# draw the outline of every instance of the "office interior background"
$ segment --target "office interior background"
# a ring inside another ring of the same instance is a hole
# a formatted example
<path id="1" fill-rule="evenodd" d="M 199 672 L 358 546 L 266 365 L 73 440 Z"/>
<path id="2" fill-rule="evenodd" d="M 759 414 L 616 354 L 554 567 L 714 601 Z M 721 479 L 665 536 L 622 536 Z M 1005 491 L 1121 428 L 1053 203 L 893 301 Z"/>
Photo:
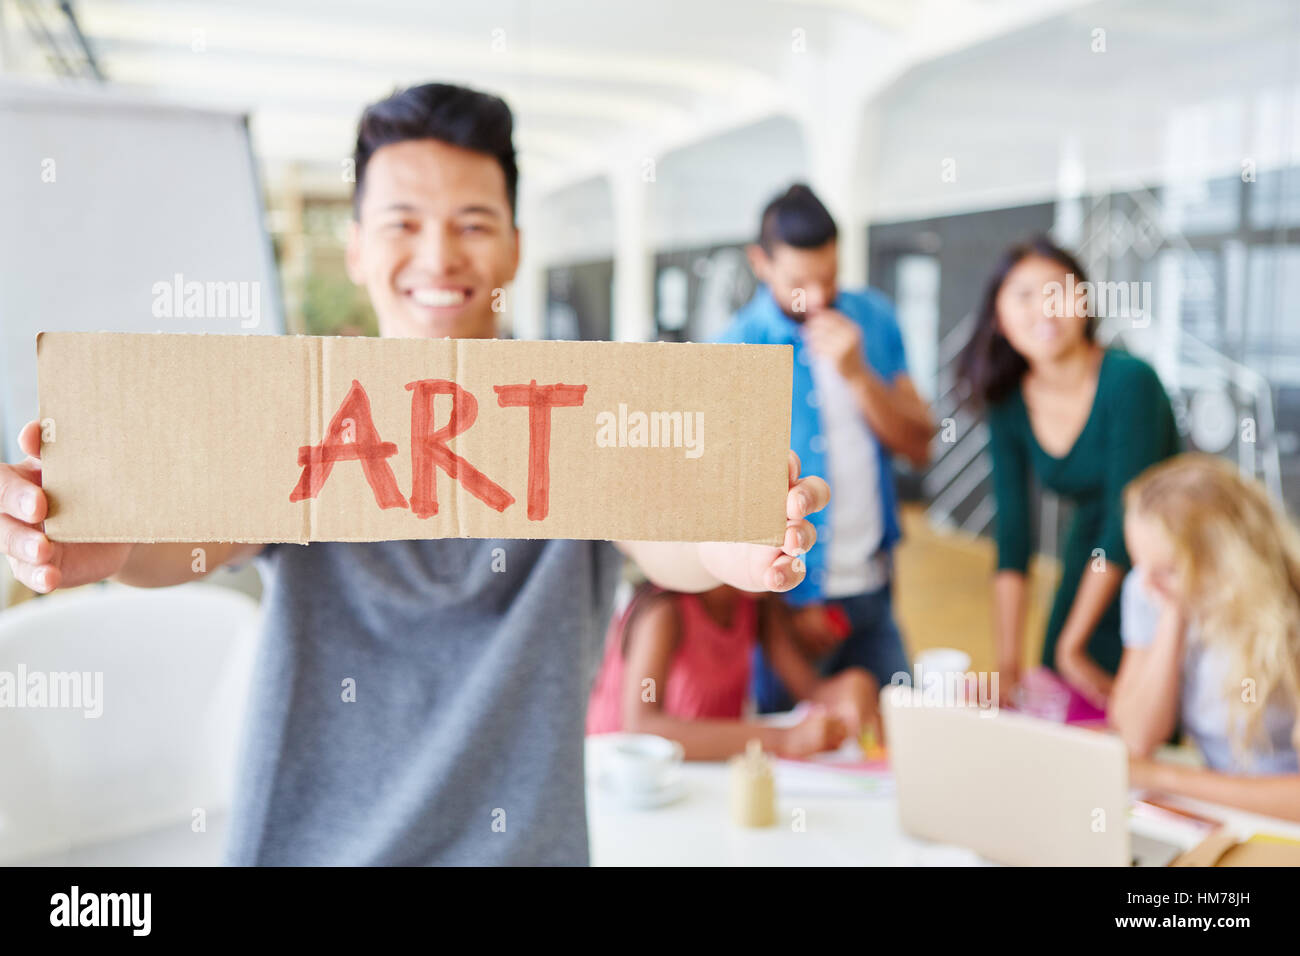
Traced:
<path id="1" fill-rule="evenodd" d="M 1132 307 L 1103 321 L 1099 335 L 1149 360 L 1170 390 L 1188 444 L 1235 460 L 1296 511 L 1300 504 L 1300 122 L 1300 4 L 1286 0 L 670 0 L 650 4 L 577 0 L 197 2 L 0 0 L 0 80 L 24 88 L 74 92 L 94 103 L 156 103 L 245 115 L 279 304 L 264 330 L 316 334 L 375 334 L 374 315 L 343 271 L 356 119 L 365 105 L 406 84 L 443 78 L 501 94 L 516 113 L 524 257 L 504 318 L 515 338 L 711 340 L 755 288 L 744 254 L 764 203 L 793 180 L 809 182 L 839 223 L 842 285 L 871 283 L 896 301 L 913 377 L 945 425 L 926 470 L 902 473 L 912 544 L 900 554 L 901 614 L 917 642 L 953 643 L 916 595 L 940 581 L 986 603 L 992 517 L 986 431 L 955 386 L 953 370 L 989 269 L 1006 245 L 1043 231 L 1078 253 L 1092 280 L 1133 289 Z M 1038 501 L 1041 553 L 1054 554 L 1065 510 L 1047 494 Z M 922 549 L 946 547 L 985 576 L 954 575 Z M 6 409 L 8 458 L 27 409 Z M 976 663 L 993 659 L 981 636 L 972 640 Z M 120 222 L 122 244 L 134 242 L 132 221 Z"/>
<path id="2" fill-rule="evenodd" d="M 914 378 L 960 439 L 938 443 L 935 461 L 909 488 L 936 521 L 979 535 L 991 522 L 982 434 L 954 390 L 952 366 L 987 271 L 1005 245 L 1039 231 L 1078 251 L 1093 280 L 1137 284 L 1129 314 L 1103 322 L 1102 335 L 1149 359 L 1176 394 L 1183 425 L 1197 448 L 1234 456 L 1295 507 L 1300 503 L 1300 331 L 1286 310 L 1300 284 L 1300 173 L 1296 170 L 1300 75 L 1300 8 L 1286 0 L 1105 0 L 821 0 L 597 5 L 570 2 L 473 4 L 370 3 L 362 15 L 345 3 L 160 3 L 114 0 L 74 4 L 71 19 L 55 3 L 0 2 L 5 75 L 101 85 L 123 93 L 247 113 L 288 332 L 373 334 L 369 305 L 343 272 L 343 247 L 352 191 L 348 160 L 360 109 L 399 85 L 446 77 L 503 94 L 516 113 L 525 254 L 506 318 L 515 337 L 709 340 L 755 285 L 743 253 L 764 202 L 792 180 L 809 181 L 840 222 L 843 283 L 870 282 L 897 302 Z"/>

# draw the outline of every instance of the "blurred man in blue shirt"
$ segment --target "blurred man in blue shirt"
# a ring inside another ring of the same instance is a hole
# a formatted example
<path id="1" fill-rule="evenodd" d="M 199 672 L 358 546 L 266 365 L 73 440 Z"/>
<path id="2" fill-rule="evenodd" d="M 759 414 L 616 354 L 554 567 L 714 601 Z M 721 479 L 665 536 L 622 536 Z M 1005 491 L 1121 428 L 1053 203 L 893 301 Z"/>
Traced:
<path id="1" fill-rule="evenodd" d="M 830 506 L 812 517 L 819 541 L 806 557 L 807 577 L 786 596 L 803 649 L 826 676 L 854 666 L 867 668 L 883 685 L 910 666 L 893 616 L 891 596 L 891 549 L 901 534 L 890 457 L 898 453 L 919 467 L 927 462 L 934 426 L 928 408 L 908 376 L 902 339 L 891 303 L 875 289 L 847 290 L 837 287 L 837 227 L 826 208 L 807 186 L 798 183 L 773 200 L 763 212 L 758 243 L 747 250 L 760 285 L 753 299 L 736 314 L 720 341 L 755 344 L 790 344 L 794 353 L 791 446 L 802 460 L 804 473 L 824 475 L 833 489 Z M 789 709 L 794 702 L 759 652 L 755 659 L 754 691 L 761 712 Z"/>

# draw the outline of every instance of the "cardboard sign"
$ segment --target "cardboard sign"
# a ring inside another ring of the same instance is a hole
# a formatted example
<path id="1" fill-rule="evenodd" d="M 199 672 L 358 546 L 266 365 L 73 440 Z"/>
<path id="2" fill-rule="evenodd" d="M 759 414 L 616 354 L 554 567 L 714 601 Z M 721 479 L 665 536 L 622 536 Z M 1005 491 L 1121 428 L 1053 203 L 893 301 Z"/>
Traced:
<path id="1" fill-rule="evenodd" d="M 792 372 L 789 346 L 68 333 L 43 333 L 37 340 L 44 486 L 51 502 L 46 533 L 59 541 L 250 542 L 362 541 L 450 537 L 740 541 L 777 545 L 784 538 Z"/>

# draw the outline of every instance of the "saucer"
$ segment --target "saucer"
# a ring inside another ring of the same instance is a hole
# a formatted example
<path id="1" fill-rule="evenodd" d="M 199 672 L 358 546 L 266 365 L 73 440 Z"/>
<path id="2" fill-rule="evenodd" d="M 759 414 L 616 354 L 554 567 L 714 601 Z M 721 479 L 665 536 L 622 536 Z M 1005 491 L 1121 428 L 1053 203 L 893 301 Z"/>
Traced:
<path id="1" fill-rule="evenodd" d="M 676 774 L 671 780 L 657 787 L 645 790 L 624 790 L 616 787 L 607 773 L 601 773 L 597 778 L 597 785 L 602 792 L 629 808 L 641 810 L 662 807 L 680 800 L 685 793 L 685 783 L 680 774 Z"/>

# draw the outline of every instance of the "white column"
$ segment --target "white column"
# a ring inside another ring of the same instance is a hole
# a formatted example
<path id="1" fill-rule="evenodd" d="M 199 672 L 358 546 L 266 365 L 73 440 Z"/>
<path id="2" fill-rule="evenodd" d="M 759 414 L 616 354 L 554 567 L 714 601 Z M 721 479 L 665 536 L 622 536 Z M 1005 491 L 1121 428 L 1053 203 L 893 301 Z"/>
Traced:
<path id="1" fill-rule="evenodd" d="M 654 185 L 646 178 L 653 173 L 653 166 L 646 166 L 646 160 L 634 157 L 613 165 L 609 174 L 613 203 L 614 231 L 614 260 L 612 338 L 618 341 L 646 341 L 654 338 L 653 301 L 653 255 L 649 243 L 647 213 L 650 188 Z"/>
<path id="2" fill-rule="evenodd" d="M 545 329 L 544 315 L 545 305 L 545 268 L 537 263 L 537 256 L 523 255 L 510 295 L 509 327 L 513 337 L 517 339 L 538 339 L 543 337 Z"/>
<path id="3" fill-rule="evenodd" d="M 5 5 L 4 0 L 0 0 L 0 72 L 7 73 L 15 73 L 19 72 L 15 49 L 15 40 L 11 35 L 5 16 Z"/>
<path id="4" fill-rule="evenodd" d="M 545 266 L 541 258 L 546 238 L 542 234 L 542 218 L 539 208 L 530 195 L 521 191 L 519 215 L 522 251 L 518 270 L 509 295 L 509 324 L 513 337 L 519 339 L 540 339 L 545 329 L 544 313 L 546 301 Z"/>
<path id="5" fill-rule="evenodd" d="M 1084 197 L 1087 180 L 1083 145 L 1077 132 L 1067 132 L 1058 140 L 1057 198 L 1053 228 L 1053 233 L 1055 240 L 1067 249 L 1080 250 L 1085 239 L 1084 230 Z M 1089 277 L 1095 281 L 1106 277 L 1089 271 Z"/>
<path id="6" fill-rule="evenodd" d="M 839 232 L 839 284 L 844 287 L 859 287 L 866 282 L 866 261 L 865 214 L 858 184 L 863 152 L 865 99 L 858 95 L 828 93 L 809 102 L 799 119 L 807 150 L 810 185 L 835 218 Z"/>

